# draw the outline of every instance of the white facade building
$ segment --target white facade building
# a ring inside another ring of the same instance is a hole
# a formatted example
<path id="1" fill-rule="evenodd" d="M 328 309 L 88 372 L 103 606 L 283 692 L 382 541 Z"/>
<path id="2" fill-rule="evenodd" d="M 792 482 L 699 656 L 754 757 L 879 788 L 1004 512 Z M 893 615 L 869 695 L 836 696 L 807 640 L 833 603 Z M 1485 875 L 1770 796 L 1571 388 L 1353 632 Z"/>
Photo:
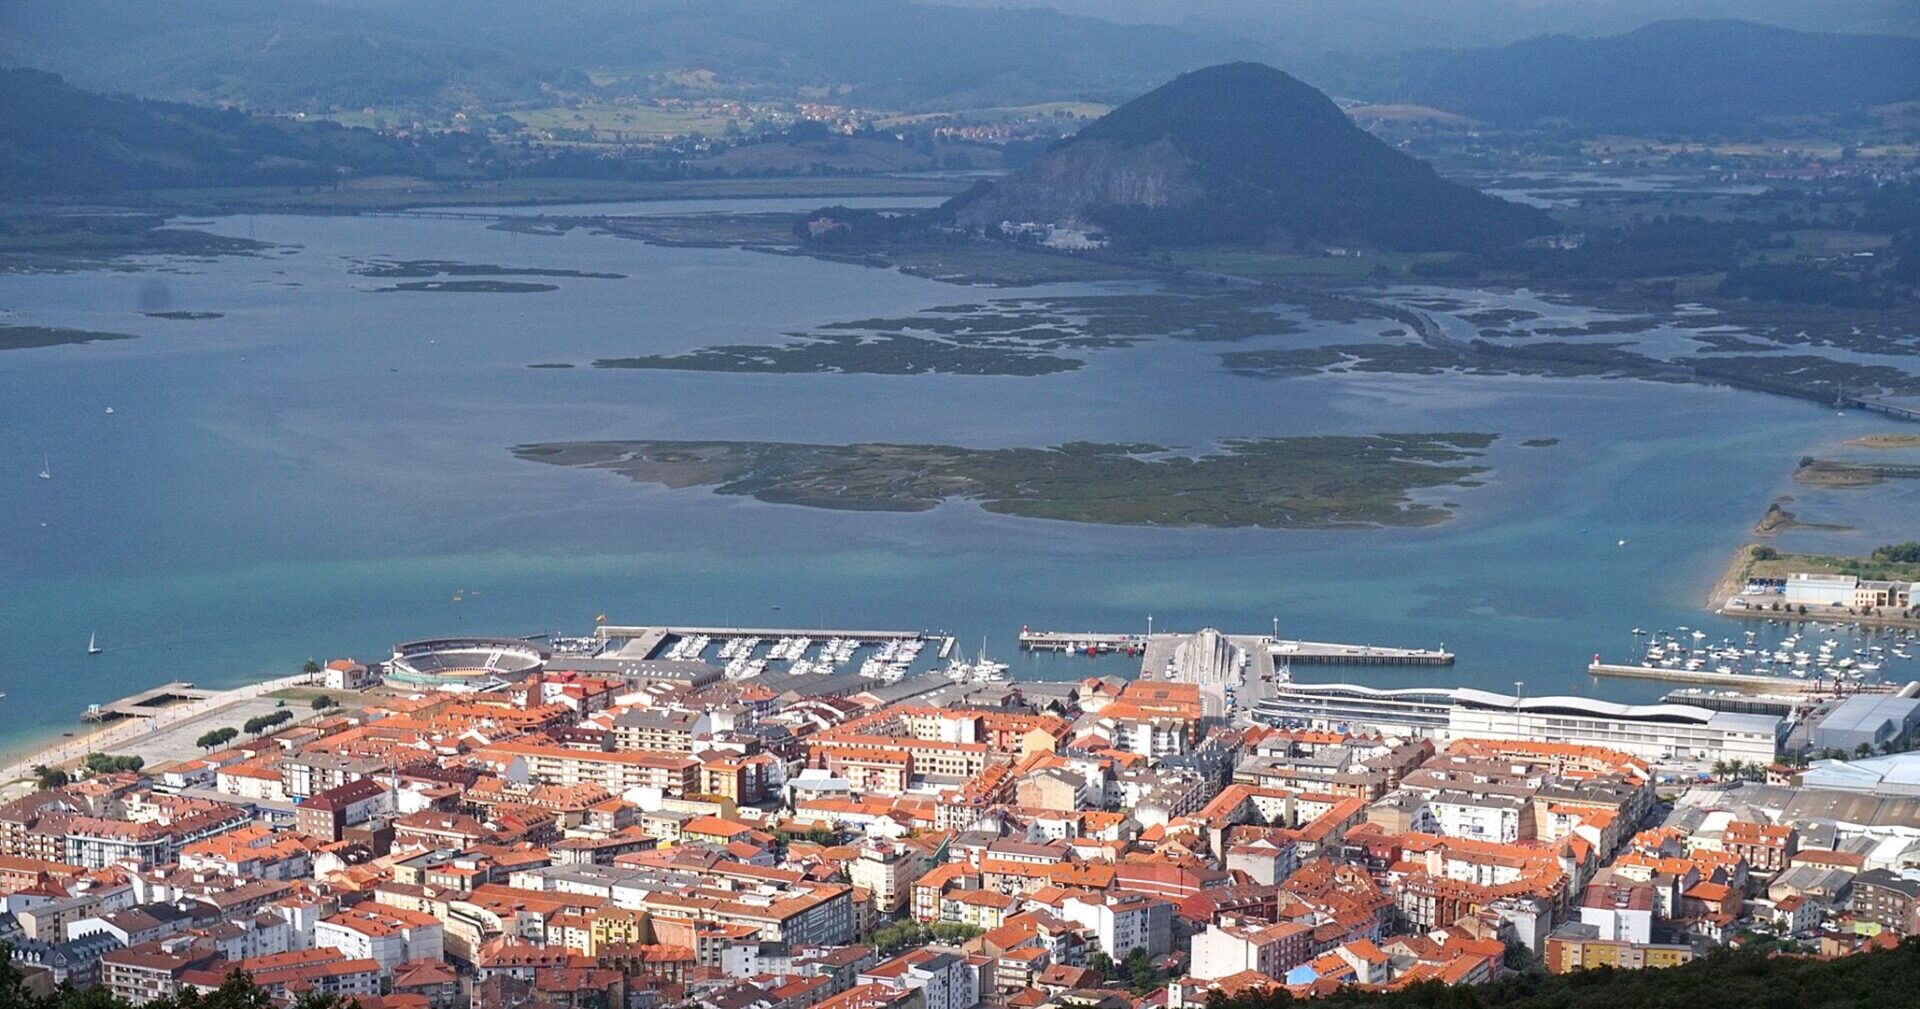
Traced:
<path id="1" fill-rule="evenodd" d="M 1135 948 L 1143 948 L 1151 955 L 1157 956 L 1169 952 L 1171 945 L 1171 905 L 1169 901 L 1146 894 L 1130 892 L 1107 892 L 1067 898 L 1062 905 L 1062 917 L 1094 931 L 1098 945 L 1112 960 L 1121 961 Z"/>
<path id="2" fill-rule="evenodd" d="M 413 960 L 443 960 L 443 927 L 439 921 L 426 915 L 399 908 L 383 906 L 376 910 L 360 909 L 340 913 L 319 921 L 314 928 L 314 945 L 319 948 L 334 948 L 350 959 L 368 958 L 378 962 L 383 975 L 388 974 L 398 965 Z"/>
<path id="3" fill-rule="evenodd" d="M 1595 746 L 1623 751 L 1648 760 L 1684 759 L 1770 763 L 1776 759 L 1782 720 L 1776 716 L 1721 712 L 1683 704 L 1622 705 L 1590 698 L 1566 696 L 1518 697 L 1469 688 L 1457 688 L 1449 715 L 1448 735 L 1452 738 L 1483 738 L 1505 740 L 1533 740 Z"/>

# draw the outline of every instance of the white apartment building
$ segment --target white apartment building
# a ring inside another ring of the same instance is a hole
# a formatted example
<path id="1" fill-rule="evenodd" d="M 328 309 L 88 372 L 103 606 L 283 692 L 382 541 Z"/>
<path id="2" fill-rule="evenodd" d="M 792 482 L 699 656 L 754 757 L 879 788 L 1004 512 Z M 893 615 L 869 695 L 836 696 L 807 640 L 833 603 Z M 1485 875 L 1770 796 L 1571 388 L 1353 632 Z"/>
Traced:
<path id="1" fill-rule="evenodd" d="M 1067 898 L 1062 905 L 1062 917 L 1094 931 L 1099 947 L 1115 961 L 1123 960 L 1133 949 L 1143 948 L 1151 955 L 1157 956 L 1169 952 L 1171 944 L 1171 902 L 1147 894 L 1130 892 L 1105 892 Z"/>
<path id="2" fill-rule="evenodd" d="M 372 959 L 378 962 L 383 975 L 390 974 L 398 964 L 420 959 L 443 960 L 443 926 L 437 919 L 422 913 L 385 905 L 373 907 L 363 906 L 354 910 L 341 912 L 315 923 L 314 945 L 319 948 L 334 948 L 350 959 Z"/>
<path id="3" fill-rule="evenodd" d="M 1525 798 L 1498 794 L 1479 794 L 1453 790 L 1442 790 L 1426 798 L 1414 819 L 1413 829 L 1445 836 L 1508 843 L 1517 842 L 1522 837 L 1522 824 L 1532 804 Z"/>
<path id="4" fill-rule="evenodd" d="M 1206 931 L 1192 937 L 1190 975 L 1205 980 L 1215 980 L 1245 971 L 1254 971 L 1278 979 L 1305 958 L 1310 949 L 1311 929 L 1295 922 L 1270 923 L 1227 919 L 1210 924 Z"/>

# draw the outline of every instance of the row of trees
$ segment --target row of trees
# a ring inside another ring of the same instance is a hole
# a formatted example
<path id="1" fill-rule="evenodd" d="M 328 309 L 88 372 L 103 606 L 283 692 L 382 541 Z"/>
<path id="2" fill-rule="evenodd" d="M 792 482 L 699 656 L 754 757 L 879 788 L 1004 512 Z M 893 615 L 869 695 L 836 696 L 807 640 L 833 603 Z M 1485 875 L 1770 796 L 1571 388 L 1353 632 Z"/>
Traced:
<path id="1" fill-rule="evenodd" d="M 247 720 L 243 725 L 244 731 L 250 735 L 257 734 L 271 728 L 285 723 L 293 718 L 293 712 L 288 709 L 279 709 L 272 712 L 256 716 Z"/>
<path id="2" fill-rule="evenodd" d="M 144 758 L 136 755 L 119 755 L 96 752 L 85 755 L 81 763 L 81 768 L 90 775 L 96 775 L 140 771 L 144 766 Z M 73 776 L 63 769 L 42 764 L 34 767 L 35 781 L 40 788 L 47 789 L 63 787 L 73 781 Z"/>
<path id="3" fill-rule="evenodd" d="M 1765 778 L 1766 766 L 1761 763 L 1720 760 L 1715 762 L 1710 769 L 1713 777 L 1719 780 L 1760 780 Z"/>
<path id="4" fill-rule="evenodd" d="M 232 727 L 224 727 L 203 733 L 196 741 L 196 746 L 204 750 L 217 748 L 238 737 L 239 730 Z"/>
<path id="5" fill-rule="evenodd" d="M 129 1003 L 116 997 L 105 987 L 77 989 L 65 984 L 43 997 L 26 988 L 23 970 L 11 960 L 11 947 L 0 945 L 0 1009 L 134 1009 Z M 203 993 L 190 987 L 176 996 L 161 998 L 145 1003 L 146 1009 L 280 1009 L 279 1004 L 248 975 L 236 970 L 214 991 Z M 291 1003 L 286 1009 L 359 1009 L 359 1001 L 310 992 Z"/>
<path id="6" fill-rule="evenodd" d="M 877 927 L 873 933 L 872 942 L 880 953 L 887 954 L 908 946 L 937 942 L 945 944 L 963 943 L 983 933 L 978 927 L 961 923 L 945 922 L 925 924 L 909 918 Z"/>
<path id="7" fill-rule="evenodd" d="M 229 726 L 211 730 L 198 737 L 195 746 L 204 750 L 220 747 L 239 737 L 242 731 L 249 735 L 256 735 L 291 721 L 294 717 L 294 711 L 282 708 L 247 719 L 239 730 Z M 314 698 L 311 704 L 312 710 L 321 711 L 333 706 L 333 699 L 325 694 Z"/>

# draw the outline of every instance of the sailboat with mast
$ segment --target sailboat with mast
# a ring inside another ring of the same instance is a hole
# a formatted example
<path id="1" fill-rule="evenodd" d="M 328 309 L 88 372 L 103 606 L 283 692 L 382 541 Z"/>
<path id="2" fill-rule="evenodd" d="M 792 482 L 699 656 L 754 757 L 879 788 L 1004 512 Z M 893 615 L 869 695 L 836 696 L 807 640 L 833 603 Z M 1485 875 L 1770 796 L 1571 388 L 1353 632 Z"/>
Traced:
<path id="1" fill-rule="evenodd" d="M 50 456 L 43 455 L 43 466 L 37 475 L 40 480 L 51 480 L 52 476 L 50 468 Z"/>
<path id="2" fill-rule="evenodd" d="M 87 654 L 94 655 L 100 654 L 103 650 L 97 643 L 97 632 L 90 632 L 89 643 L 87 647 Z"/>
<path id="3" fill-rule="evenodd" d="M 957 657 L 950 662 L 946 675 L 955 682 L 966 683 L 996 683 L 1005 681 L 1008 667 L 1005 663 L 995 662 L 986 657 L 986 640 L 983 635 L 982 644 L 974 662 L 970 663 L 964 661 L 963 657 Z"/>

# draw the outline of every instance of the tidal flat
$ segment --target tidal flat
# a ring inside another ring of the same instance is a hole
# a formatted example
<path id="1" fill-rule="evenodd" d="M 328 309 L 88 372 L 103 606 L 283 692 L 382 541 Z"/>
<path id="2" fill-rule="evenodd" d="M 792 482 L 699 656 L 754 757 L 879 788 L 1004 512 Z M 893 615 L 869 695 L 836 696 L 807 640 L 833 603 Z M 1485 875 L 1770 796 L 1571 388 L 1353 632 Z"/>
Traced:
<path id="1" fill-rule="evenodd" d="M 1085 359 L 1070 352 L 1128 347 L 1154 338 L 1223 343 L 1304 331 L 1272 293 L 1255 291 L 1176 291 L 1103 295 L 1039 295 L 936 306 L 909 316 L 876 317 L 827 323 L 807 332 L 788 333 L 788 344 L 719 345 L 681 354 L 607 358 L 593 362 L 602 368 L 778 373 L 1041 375 L 1077 369 Z"/>
<path id="2" fill-rule="evenodd" d="M 61 273 L 101 269 L 134 268 L 127 261 L 137 257 L 167 256 L 196 259 L 235 255 L 254 255 L 270 248 L 268 244 L 240 237 L 215 234 L 191 228 L 169 226 L 166 217 L 142 214 L 63 212 L 0 213 L 0 273 Z"/>
<path id="3" fill-rule="evenodd" d="M 562 268 L 516 267 L 445 260 L 385 260 L 365 261 L 350 271 L 358 275 L 386 279 L 413 279 L 443 277 L 542 277 L 626 280 L 626 274 Z"/>
<path id="4" fill-rule="evenodd" d="M 954 500 L 975 500 L 986 512 L 1085 523 L 1174 527 L 1302 529 L 1433 525 L 1451 517 L 1452 506 L 1415 501 L 1414 492 L 1436 487 L 1476 487 L 1489 468 L 1477 462 L 1497 436 L 1480 432 L 1228 439 L 1204 454 L 1189 454 L 1152 444 L 1075 442 L 1047 448 L 976 449 L 950 445 L 861 443 L 841 445 L 737 441 L 611 441 L 527 444 L 512 449 L 517 457 L 550 465 L 610 470 L 635 481 L 677 488 L 710 486 L 717 494 L 750 496 L 765 502 L 841 510 L 917 512 Z"/>
<path id="5" fill-rule="evenodd" d="M 435 293 L 506 293 L 511 294 L 552 292 L 560 289 L 557 285 L 531 282 L 490 280 L 429 280 L 425 281 L 408 281 L 386 287 L 372 289 L 372 293 L 424 292 Z"/>
<path id="6" fill-rule="evenodd" d="M 135 338 L 130 334 L 104 332 L 49 326 L 0 324 L 0 351 L 37 348 L 105 341 L 129 340 Z"/>

